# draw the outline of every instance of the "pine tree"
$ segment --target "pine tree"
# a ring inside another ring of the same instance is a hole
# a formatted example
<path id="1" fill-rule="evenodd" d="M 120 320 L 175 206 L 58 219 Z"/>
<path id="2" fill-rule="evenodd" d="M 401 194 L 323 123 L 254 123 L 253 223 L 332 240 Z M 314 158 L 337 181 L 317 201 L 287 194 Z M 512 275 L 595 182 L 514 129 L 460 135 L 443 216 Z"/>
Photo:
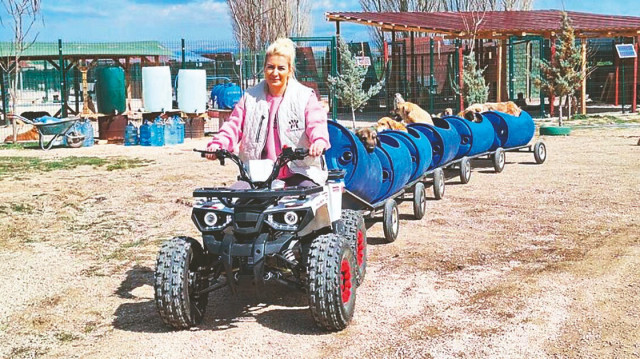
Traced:
<path id="1" fill-rule="evenodd" d="M 571 20 L 567 14 L 563 11 L 562 16 L 562 26 L 561 31 L 558 37 L 558 43 L 556 49 L 556 53 L 552 62 L 543 59 L 538 61 L 540 68 L 540 75 L 534 78 L 534 83 L 548 94 L 553 94 L 561 98 L 566 97 L 565 103 L 569 101 L 569 117 L 570 115 L 570 96 L 581 86 L 583 78 L 583 73 L 581 72 L 582 58 L 580 46 L 576 46 L 574 30 L 571 24 Z M 560 106 L 559 126 L 563 126 L 562 106 Z"/>
<path id="2" fill-rule="evenodd" d="M 469 53 L 471 54 L 464 56 L 464 64 L 463 79 L 464 87 L 463 89 L 464 97 L 468 104 L 483 103 L 487 102 L 489 94 L 489 88 L 486 82 L 483 74 L 485 69 L 480 69 L 476 64 L 474 52 Z"/>
<path id="3" fill-rule="evenodd" d="M 355 58 L 349 49 L 348 45 L 339 37 L 338 44 L 338 49 L 341 60 L 341 72 L 336 76 L 328 76 L 329 85 L 339 99 L 352 110 L 352 123 L 354 131 L 356 126 L 355 121 L 355 111 L 361 109 L 371 97 L 377 94 L 381 90 L 384 80 L 370 87 L 368 91 L 364 91 L 362 87 L 367 71 L 366 67 L 358 65 Z"/>

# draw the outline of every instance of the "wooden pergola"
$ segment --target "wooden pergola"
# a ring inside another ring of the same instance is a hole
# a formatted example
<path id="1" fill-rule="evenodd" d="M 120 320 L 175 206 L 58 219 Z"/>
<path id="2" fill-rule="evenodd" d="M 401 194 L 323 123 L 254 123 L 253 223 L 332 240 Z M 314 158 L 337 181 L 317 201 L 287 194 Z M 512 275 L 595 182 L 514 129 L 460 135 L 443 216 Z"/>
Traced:
<path id="1" fill-rule="evenodd" d="M 132 63 L 140 62 L 143 66 L 154 66 L 160 64 L 160 56 L 168 56 L 171 52 L 157 41 L 124 42 L 114 43 L 63 43 L 60 39 L 57 43 L 34 43 L 21 54 L 20 61 L 45 61 L 56 69 L 61 72 L 61 108 L 54 116 L 60 115 L 67 117 L 67 112 L 84 116 L 89 116 L 93 115 L 87 107 L 87 101 L 84 101 L 82 112 L 78 107 L 78 102 L 76 97 L 76 108 L 72 109 L 69 105 L 66 96 L 67 81 L 66 75 L 75 65 L 82 74 L 82 87 L 83 99 L 88 97 L 87 71 L 99 64 L 99 60 L 111 60 L 117 65 L 123 68 L 125 75 L 127 102 L 131 101 L 131 67 Z M 0 60 L 10 64 L 13 56 L 12 43 L 0 43 Z M 2 84 L 2 99 L 5 98 L 4 80 Z M 3 111 L 7 111 L 3 103 Z M 4 72 L 0 75 L 4 76 Z"/>
<path id="2" fill-rule="evenodd" d="M 498 76 L 497 97 L 498 101 L 504 100 L 504 94 L 500 91 L 508 74 L 502 73 L 507 70 L 503 64 L 503 48 L 510 47 L 512 39 L 534 36 L 550 40 L 551 46 L 551 58 L 555 56 L 555 39 L 561 28 L 562 20 L 562 10 L 533 10 L 529 11 L 450 12 L 329 12 L 325 14 L 327 20 L 336 22 L 336 34 L 340 35 L 340 22 L 347 22 L 377 27 L 394 35 L 396 31 L 410 32 L 413 40 L 413 33 L 423 33 L 432 38 L 455 39 L 484 39 L 497 40 Z M 637 53 L 640 40 L 640 17 L 603 15 L 568 11 L 576 37 L 581 43 L 583 64 L 582 71 L 585 75 L 581 88 L 581 112 L 586 115 L 586 71 L 587 39 L 619 37 L 632 38 Z M 632 111 L 636 112 L 638 60 L 636 56 L 633 68 L 633 82 Z M 550 101 L 552 114 L 554 100 L 552 95 Z M 478 26 L 473 30 L 472 25 L 480 19 Z M 509 99 L 513 101 L 513 94 L 510 90 Z M 508 55 L 512 61 L 513 53 L 509 51 Z"/>

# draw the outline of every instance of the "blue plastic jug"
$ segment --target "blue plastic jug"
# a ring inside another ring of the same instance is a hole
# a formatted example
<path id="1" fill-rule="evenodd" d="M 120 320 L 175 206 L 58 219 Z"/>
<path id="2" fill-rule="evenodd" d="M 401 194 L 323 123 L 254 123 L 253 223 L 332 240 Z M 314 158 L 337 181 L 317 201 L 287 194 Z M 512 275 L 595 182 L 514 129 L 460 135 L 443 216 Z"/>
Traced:
<path id="1" fill-rule="evenodd" d="M 144 120 L 142 125 L 140 127 L 140 137 L 139 142 L 141 146 L 151 146 L 151 126 L 147 120 Z"/>
<path id="2" fill-rule="evenodd" d="M 83 147 L 89 147 L 94 145 L 94 131 L 92 123 L 90 119 L 84 119 L 80 127 L 81 127 L 81 131 L 85 138 L 83 142 Z"/>
<path id="3" fill-rule="evenodd" d="M 176 124 L 177 134 L 178 138 L 177 143 L 180 144 L 184 143 L 185 131 L 185 126 L 184 122 L 179 116 L 175 115 L 174 120 Z"/>
<path id="4" fill-rule="evenodd" d="M 124 145 L 126 146 L 130 146 L 137 145 L 138 143 L 138 129 L 130 120 L 127 125 L 126 127 L 125 125 Z"/>
<path id="5" fill-rule="evenodd" d="M 165 142 L 165 126 L 164 122 L 161 117 L 157 117 L 154 122 L 151 129 L 151 146 L 164 146 Z"/>

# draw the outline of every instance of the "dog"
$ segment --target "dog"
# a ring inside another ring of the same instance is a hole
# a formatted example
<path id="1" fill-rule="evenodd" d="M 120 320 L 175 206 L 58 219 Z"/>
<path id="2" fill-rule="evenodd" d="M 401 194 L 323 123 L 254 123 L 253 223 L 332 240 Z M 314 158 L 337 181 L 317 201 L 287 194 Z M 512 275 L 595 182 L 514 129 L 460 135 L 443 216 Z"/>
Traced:
<path id="1" fill-rule="evenodd" d="M 433 125 L 433 121 L 431 115 L 426 111 L 416 104 L 409 102 L 402 103 L 398 103 L 398 107 L 395 111 L 402 119 L 405 124 L 420 123 L 425 123 Z"/>
<path id="2" fill-rule="evenodd" d="M 442 118 L 446 116 L 452 116 L 453 114 L 453 109 L 451 108 L 447 108 L 442 112 L 439 113 L 435 116 L 438 118 Z"/>
<path id="3" fill-rule="evenodd" d="M 405 125 L 401 122 L 393 119 L 389 117 L 381 117 L 377 122 L 376 131 L 379 132 L 386 130 L 397 130 L 407 132 L 407 129 Z"/>
<path id="4" fill-rule="evenodd" d="M 464 118 L 465 113 L 470 112 L 477 112 L 496 111 L 506 113 L 515 116 L 520 116 L 521 110 L 515 103 L 511 101 L 505 102 L 499 102 L 495 103 L 493 102 L 489 102 L 482 104 L 473 104 L 468 107 L 464 110 L 457 115 Z"/>
<path id="5" fill-rule="evenodd" d="M 37 130 L 33 125 L 28 131 L 22 132 L 18 134 L 17 135 L 17 142 L 26 141 L 34 141 L 39 139 L 39 134 Z M 4 140 L 5 143 L 12 142 L 13 142 L 13 135 L 8 135 Z"/>
<path id="6" fill-rule="evenodd" d="M 356 131 L 356 135 L 364 145 L 365 148 L 368 153 L 373 153 L 376 147 L 379 143 L 378 135 L 375 129 L 370 127 L 365 128 L 361 128 Z"/>

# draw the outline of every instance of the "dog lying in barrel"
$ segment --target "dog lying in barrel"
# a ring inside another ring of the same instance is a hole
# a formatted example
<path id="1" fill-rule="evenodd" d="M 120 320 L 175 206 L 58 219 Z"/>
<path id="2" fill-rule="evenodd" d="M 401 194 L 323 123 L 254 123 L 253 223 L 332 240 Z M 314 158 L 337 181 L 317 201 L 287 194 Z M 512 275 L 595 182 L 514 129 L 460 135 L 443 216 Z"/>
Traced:
<path id="1" fill-rule="evenodd" d="M 515 116 L 520 116 L 521 110 L 515 103 L 511 101 L 505 102 L 489 102 L 481 104 L 473 104 L 469 106 L 464 110 L 459 113 L 458 112 L 458 116 L 463 117 L 471 121 L 475 121 L 476 117 L 473 113 L 480 113 L 488 111 L 495 111 L 509 114 Z"/>
<path id="2" fill-rule="evenodd" d="M 386 130 L 397 130 L 406 132 L 407 130 L 406 126 L 400 121 L 393 119 L 389 117 L 381 117 L 377 122 L 376 127 L 376 131 L 379 132 Z"/>
<path id="3" fill-rule="evenodd" d="M 361 128 L 356 131 L 356 135 L 363 144 L 365 148 L 368 153 L 373 153 L 376 147 L 379 143 L 378 134 L 375 128 L 369 127 Z"/>

